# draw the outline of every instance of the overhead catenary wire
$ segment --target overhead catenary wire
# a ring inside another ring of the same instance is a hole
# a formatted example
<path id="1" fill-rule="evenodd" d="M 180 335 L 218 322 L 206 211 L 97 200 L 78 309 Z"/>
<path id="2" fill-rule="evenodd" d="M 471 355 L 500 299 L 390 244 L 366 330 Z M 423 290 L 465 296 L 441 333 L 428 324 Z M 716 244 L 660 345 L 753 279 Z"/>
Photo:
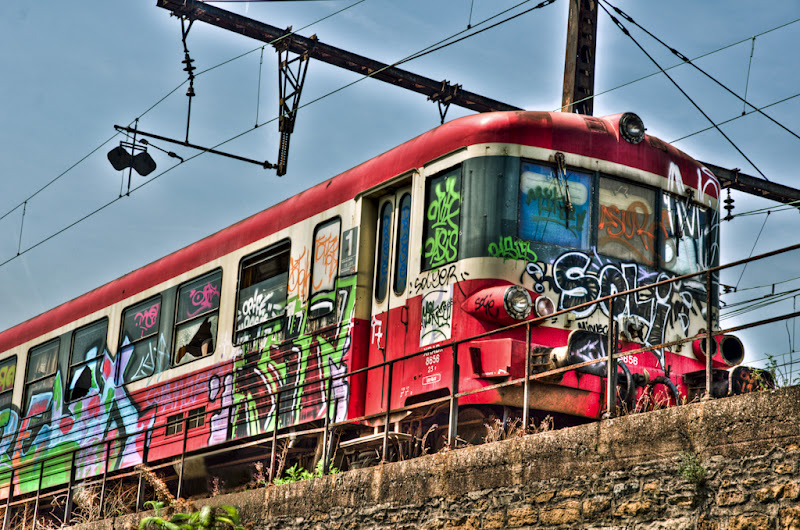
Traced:
<path id="1" fill-rule="evenodd" d="M 387 69 L 412 60 L 445 47 L 431 48 L 455 36 L 465 32 L 462 30 L 419 51 L 383 68 L 371 72 L 355 80 L 316 98 L 298 107 L 298 109 L 303 108 L 323 100 L 366 79 L 370 78 Z M 128 195 L 123 195 L 104 204 L 22 251 L 0 263 L 1 268 L 17 258 L 22 256 L 102 211 Z M 179 162 L 130 190 L 129 195 L 154 182 L 177 167 L 192 160 L 206 153 L 206 149 Z M 279 117 L 274 117 L 218 143 L 207 149 L 216 149 L 226 144 L 250 133 L 254 130 L 270 123 L 277 121 Z M 479 30 L 458 40 L 460 41 L 514 19 L 521 15 L 551 4 L 557 0 L 545 0 L 536 6 L 493 25 L 489 28 Z M 487 19 L 473 27 L 481 25 L 519 6 L 532 1 L 526 0 Z M 216 67 L 212 67 L 195 75 L 209 71 Z M 170 94 L 174 92 L 187 81 L 172 90 Z M 361 3 L 367 0 L 360 0 L 353 5 Z M 255 51 L 262 47 L 258 47 L 248 53 Z M 276 41 L 289 35 L 285 35 L 274 41 Z M 455 44 L 456 40 L 446 45 Z M 155 105 L 148 110 L 152 110 Z M 237 57 L 247 55 L 243 54 Z M 230 61 L 220 64 L 226 64 Z"/>
<path id="2" fill-rule="evenodd" d="M 16 205 L 0 217 L 1 221 L 53 184 L 102 148 L 121 133 L 117 132 L 96 147 L 65 170 L 25 199 Z M 324 21 L 336 15 L 354 7 L 368 0 L 357 0 L 357 1 L 327 15 L 304 26 L 286 34 L 270 42 L 269 45 L 274 44 L 301 31 Z M 152 111 L 187 83 L 189 80 L 184 80 L 131 121 L 127 124 L 130 126 Z M 195 78 L 249 55 L 263 48 L 265 46 L 260 46 L 214 65 L 195 74 Z"/>
<path id="3" fill-rule="evenodd" d="M 623 18 L 633 24 L 666 48 L 678 58 L 687 63 L 727 92 L 737 98 L 745 105 L 752 107 L 755 111 L 799 140 L 800 136 L 796 133 L 773 118 L 751 103 L 714 77 L 698 66 L 689 58 L 674 48 L 670 46 L 658 37 L 635 21 L 635 20 L 623 11 L 611 4 L 606 0 L 601 1 L 606 4 L 616 11 Z M 748 70 L 748 79 L 749 77 L 749 68 Z"/>
<path id="4" fill-rule="evenodd" d="M 751 36 L 720 47 L 690 59 L 694 61 L 710 56 L 750 40 L 784 28 L 800 22 L 800 18 L 796 18 Z M 686 64 L 682 61 L 662 70 L 658 70 L 651 73 L 626 82 L 606 90 L 600 91 L 576 101 L 570 104 L 577 104 L 620 89 L 650 78 L 660 74 L 664 71 L 668 71 L 679 67 Z M 567 105 L 562 106 L 552 110 L 557 111 L 563 110 Z"/>
<path id="5" fill-rule="evenodd" d="M 717 130 L 740 155 L 748 161 L 751 165 L 765 180 L 769 180 L 766 176 L 734 142 L 721 129 L 683 89 L 660 65 L 651 54 L 647 52 L 641 44 L 635 39 L 627 28 L 605 7 L 604 3 L 599 3 L 600 6 L 612 20 L 617 27 L 637 46 L 687 99 Z"/>

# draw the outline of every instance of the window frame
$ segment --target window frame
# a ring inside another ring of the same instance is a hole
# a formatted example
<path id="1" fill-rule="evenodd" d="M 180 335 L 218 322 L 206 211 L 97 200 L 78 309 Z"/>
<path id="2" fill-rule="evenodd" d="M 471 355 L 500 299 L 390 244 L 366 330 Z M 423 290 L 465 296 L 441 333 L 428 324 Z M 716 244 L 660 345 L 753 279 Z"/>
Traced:
<path id="1" fill-rule="evenodd" d="M 59 368 L 59 358 L 61 347 L 61 337 L 57 337 L 32 347 L 28 351 L 27 360 L 25 370 L 25 378 L 23 390 L 23 396 L 21 416 L 23 420 L 27 418 L 31 428 L 49 421 L 50 417 L 38 419 L 27 416 L 30 405 L 29 401 L 31 397 L 29 393 L 32 386 L 49 378 L 55 378 Z M 55 359 L 53 371 L 34 380 L 28 380 L 32 357 L 35 351 L 47 349 L 54 344 L 55 348 Z M 43 413 L 44 416 L 48 412 L 52 415 L 53 404 L 51 400 L 49 409 Z"/>
<path id="2" fill-rule="evenodd" d="M 312 237 L 312 250 L 310 258 L 309 283 L 308 297 L 309 301 L 313 300 L 321 294 L 335 292 L 336 288 L 336 281 L 339 276 L 339 271 L 341 246 L 341 238 L 343 230 L 342 216 L 336 215 L 315 225 Z M 333 285 L 330 291 L 321 288 L 317 290 L 314 285 L 314 278 L 315 266 L 317 261 L 316 256 L 317 246 L 316 242 L 318 233 L 320 230 L 336 223 L 339 225 L 336 253 L 335 251 L 336 262 L 333 280 Z M 335 311 L 336 301 L 334 297 L 334 304 L 330 311 L 318 312 L 309 315 L 309 319 L 315 319 L 329 314 Z"/>
<path id="3" fill-rule="evenodd" d="M 173 367 L 181 366 L 213 355 L 217 349 L 220 312 L 224 276 L 223 267 L 218 267 L 207 272 L 179 284 L 175 293 L 175 299 L 174 318 L 172 322 L 172 338 L 170 352 L 170 366 Z M 216 331 L 212 333 L 212 348 L 204 355 L 187 360 L 183 360 L 189 355 L 188 351 L 180 361 L 176 359 L 179 348 L 177 340 L 179 329 L 184 327 L 201 319 L 205 319 L 215 314 L 217 318 L 216 327 Z M 188 286 L 206 278 L 210 279 L 219 273 L 219 285 L 218 302 L 215 308 L 200 313 L 182 320 L 179 319 L 179 310 L 181 307 L 181 291 Z"/>
<path id="4" fill-rule="evenodd" d="M 165 437 L 169 437 L 184 433 L 183 432 L 184 423 L 185 419 L 185 415 L 183 411 L 179 413 L 167 416 L 165 427 Z"/>
<path id="5" fill-rule="evenodd" d="M 122 310 L 120 318 L 120 333 L 117 352 L 119 353 L 123 347 L 132 347 L 132 353 L 136 349 L 136 344 L 149 340 L 154 336 L 156 337 L 156 349 L 158 346 L 158 339 L 161 329 L 162 321 L 161 317 L 164 305 L 164 291 L 140 301 L 130 304 Z M 157 322 L 152 333 L 134 340 L 125 345 L 123 343 L 125 339 L 125 322 L 126 314 L 134 308 L 141 306 L 151 305 L 157 298 L 159 307 Z M 126 381 L 124 371 L 120 368 L 117 376 L 122 384 L 129 384 L 146 378 L 156 374 L 155 367 L 152 374 L 137 377 Z"/>
<path id="6" fill-rule="evenodd" d="M 16 385 L 16 380 L 18 361 L 19 359 L 17 354 L 14 354 L 0 361 L 0 370 L 2 370 L 4 364 L 8 363 L 8 366 L 14 366 L 14 376 L 12 377 L 11 386 L 6 390 L 0 391 L 0 413 L 5 410 L 10 409 L 13 403 L 13 392 Z M 4 408 L 2 404 L 4 398 L 7 394 L 11 394 L 8 398 L 8 406 Z M 8 362 L 13 360 L 13 364 Z M 7 372 L 5 377 L 8 378 Z M 2 424 L 1 427 L 6 424 Z"/>
<path id="7" fill-rule="evenodd" d="M 411 226 L 411 220 L 413 212 L 413 199 L 411 190 L 400 191 L 400 197 L 395 206 L 397 218 L 395 238 L 394 259 L 394 277 L 392 282 L 392 290 L 396 296 L 401 296 L 405 293 L 408 283 L 408 272 L 410 252 Z M 401 230 L 403 229 L 402 218 L 402 203 L 408 197 L 408 222 L 405 228 L 405 240 L 401 238 Z M 405 273 L 402 286 L 399 286 L 398 281 L 400 274 L 400 263 L 401 253 L 404 254 L 405 264 Z M 405 249 L 400 248 L 404 241 L 405 243 Z"/>
<path id="8" fill-rule="evenodd" d="M 378 239 L 375 253 L 376 257 L 375 272 L 375 283 L 373 296 L 378 303 L 383 303 L 387 296 L 390 288 L 391 266 L 391 260 L 392 250 L 391 246 L 392 232 L 392 227 L 394 216 L 394 209 L 393 200 L 387 199 L 383 204 L 378 212 Z M 381 286 L 381 273 L 382 257 L 385 257 L 386 267 L 385 288 L 381 295 L 378 290 Z M 383 233 L 385 232 L 383 223 L 386 218 L 383 213 L 387 207 L 391 209 L 388 216 L 388 233 Z M 388 236 L 388 242 L 385 247 L 386 251 L 385 255 L 383 254 L 384 244 L 384 236 Z"/>
<path id="9" fill-rule="evenodd" d="M 106 316 L 74 330 L 71 335 L 68 364 L 67 369 L 67 377 L 64 385 L 66 390 L 67 398 L 65 401 L 70 403 L 82 399 L 84 396 L 73 398 L 70 386 L 71 386 L 74 374 L 78 368 L 86 365 L 92 362 L 96 362 L 97 359 L 85 360 L 75 363 L 73 361 L 75 353 L 75 342 L 76 337 L 79 333 L 92 327 L 102 322 L 105 322 L 105 336 L 103 342 L 103 350 L 107 349 L 108 342 L 109 322 L 109 318 Z M 98 352 L 98 356 L 102 356 L 105 352 Z"/>
<path id="10" fill-rule="evenodd" d="M 292 239 L 287 237 L 265 247 L 250 253 L 242 257 L 239 261 L 237 268 L 237 277 L 235 301 L 233 309 L 233 321 L 231 338 L 233 346 L 238 346 L 254 340 L 258 337 L 252 337 L 248 339 L 237 340 L 237 334 L 242 333 L 250 329 L 286 318 L 287 312 L 286 301 L 283 302 L 284 307 L 280 313 L 262 322 L 241 328 L 237 328 L 237 321 L 239 309 L 243 271 L 245 262 L 261 255 L 266 257 L 262 260 L 256 261 L 249 266 L 253 266 L 269 259 L 273 259 L 285 254 L 287 257 L 287 268 L 286 273 L 287 277 L 286 286 L 288 301 L 288 295 L 289 275 L 291 268 L 291 261 Z M 272 278 L 284 273 L 282 272 L 266 279 Z M 256 284 L 251 284 L 244 288 L 250 287 Z M 285 246 L 285 251 L 281 248 Z M 285 331 L 282 326 L 281 331 Z"/>
<path id="11" fill-rule="evenodd" d="M 464 200 L 463 196 L 464 192 L 463 186 L 464 182 L 463 175 L 464 168 L 462 162 L 429 176 L 424 179 L 424 199 L 423 204 L 424 206 L 422 224 L 421 259 L 421 271 L 423 272 L 437 269 L 443 266 L 458 262 L 461 254 L 461 235 L 462 227 L 461 218 Z M 444 261 L 440 263 L 435 263 L 426 256 L 427 241 L 432 238 L 428 236 L 431 221 L 428 214 L 431 204 L 430 200 L 435 191 L 434 180 L 442 178 L 442 183 L 446 183 L 449 176 L 455 176 L 458 184 L 459 202 L 457 230 L 457 236 L 455 244 L 455 255 L 452 259 Z"/>
<path id="12" fill-rule="evenodd" d="M 522 195 L 522 176 L 526 164 L 549 168 L 557 175 L 558 167 L 550 162 L 520 157 L 520 164 L 517 187 L 518 193 L 516 209 L 517 217 L 517 225 L 514 237 L 536 245 L 545 245 L 562 249 L 581 250 L 587 251 L 597 246 L 597 226 L 599 206 L 599 177 L 600 173 L 596 170 L 590 170 L 565 165 L 565 171 L 569 183 L 569 173 L 578 174 L 588 177 L 589 184 L 588 197 L 588 213 L 586 246 L 573 246 L 552 242 L 548 242 L 537 239 L 527 239 L 521 236 L 522 216 L 521 202 L 525 199 Z"/>

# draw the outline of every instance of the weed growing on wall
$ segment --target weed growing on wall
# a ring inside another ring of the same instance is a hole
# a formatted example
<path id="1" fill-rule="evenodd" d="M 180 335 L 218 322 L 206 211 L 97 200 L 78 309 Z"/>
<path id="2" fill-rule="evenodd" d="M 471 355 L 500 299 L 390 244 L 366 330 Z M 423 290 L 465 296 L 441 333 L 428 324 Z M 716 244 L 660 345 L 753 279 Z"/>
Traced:
<path id="1" fill-rule="evenodd" d="M 296 463 L 286 470 L 286 476 L 275 478 L 273 482 L 274 484 L 279 485 L 297 482 L 302 480 L 306 480 L 323 476 L 323 462 L 319 461 L 313 472 L 307 470 Z M 329 474 L 336 474 L 340 472 L 339 468 L 330 467 Z"/>
<path id="2" fill-rule="evenodd" d="M 706 473 L 706 469 L 700 463 L 696 454 L 687 452 L 681 452 L 679 456 L 680 459 L 678 467 L 678 472 L 687 482 L 698 485 L 704 482 Z"/>
<path id="3" fill-rule="evenodd" d="M 145 505 L 154 508 L 156 515 L 144 518 L 139 525 L 139 530 L 155 530 L 159 529 L 176 530 L 246 530 L 244 526 L 240 524 L 238 509 L 232 506 L 225 505 L 215 508 L 208 506 L 204 506 L 200 510 L 189 513 L 175 513 L 167 520 L 161 514 L 164 503 L 156 501 L 148 501 Z"/>

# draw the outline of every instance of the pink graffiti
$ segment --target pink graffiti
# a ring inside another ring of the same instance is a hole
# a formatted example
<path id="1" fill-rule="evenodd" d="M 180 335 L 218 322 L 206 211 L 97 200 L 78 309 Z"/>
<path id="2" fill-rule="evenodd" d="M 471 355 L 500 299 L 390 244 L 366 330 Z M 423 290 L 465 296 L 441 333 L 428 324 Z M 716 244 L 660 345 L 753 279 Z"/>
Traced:
<path id="1" fill-rule="evenodd" d="M 201 290 L 191 290 L 190 295 L 192 305 L 196 307 L 196 311 L 189 313 L 187 310 L 187 318 L 193 317 L 206 310 L 214 308 L 213 299 L 216 295 L 218 299 L 220 295 L 218 288 L 210 282 Z"/>
<path id="2" fill-rule="evenodd" d="M 160 302 L 152 306 L 147 310 L 136 314 L 134 317 L 135 324 L 142 330 L 142 337 L 144 337 L 146 331 L 150 330 L 157 322 L 160 306 Z"/>

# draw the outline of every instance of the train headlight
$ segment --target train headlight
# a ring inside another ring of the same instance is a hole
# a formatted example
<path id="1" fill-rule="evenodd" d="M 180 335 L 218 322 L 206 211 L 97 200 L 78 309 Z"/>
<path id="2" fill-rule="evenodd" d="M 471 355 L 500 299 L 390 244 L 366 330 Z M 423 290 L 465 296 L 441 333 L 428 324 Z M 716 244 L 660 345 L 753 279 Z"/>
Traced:
<path id="1" fill-rule="evenodd" d="M 619 122 L 619 127 L 620 133 L 629 143 L 636 144 L 640 143 L 644 139 L 645 133 L 645 128 L 640 117 L 633 113 L 623 113 Z"/>
<path id="2" fill-rule="evenodd" d="M 519 285 L 512 285 L 506 289 L 504 297 L 504 303 L 505 309 L 508 315 L 517 320 L 523 320 L 530 315 L 532 308 L 532 300 L 527 290 Z"/>
<path id="3" fill-rule="evenodd" d="M 534 307 L 535 312 L 537 317 L 543 317 L 548 316 L 555 312 L 555 306 L 553 302 L 549 297 L 545 296 L 539 296 L 536 300 Z"/>

